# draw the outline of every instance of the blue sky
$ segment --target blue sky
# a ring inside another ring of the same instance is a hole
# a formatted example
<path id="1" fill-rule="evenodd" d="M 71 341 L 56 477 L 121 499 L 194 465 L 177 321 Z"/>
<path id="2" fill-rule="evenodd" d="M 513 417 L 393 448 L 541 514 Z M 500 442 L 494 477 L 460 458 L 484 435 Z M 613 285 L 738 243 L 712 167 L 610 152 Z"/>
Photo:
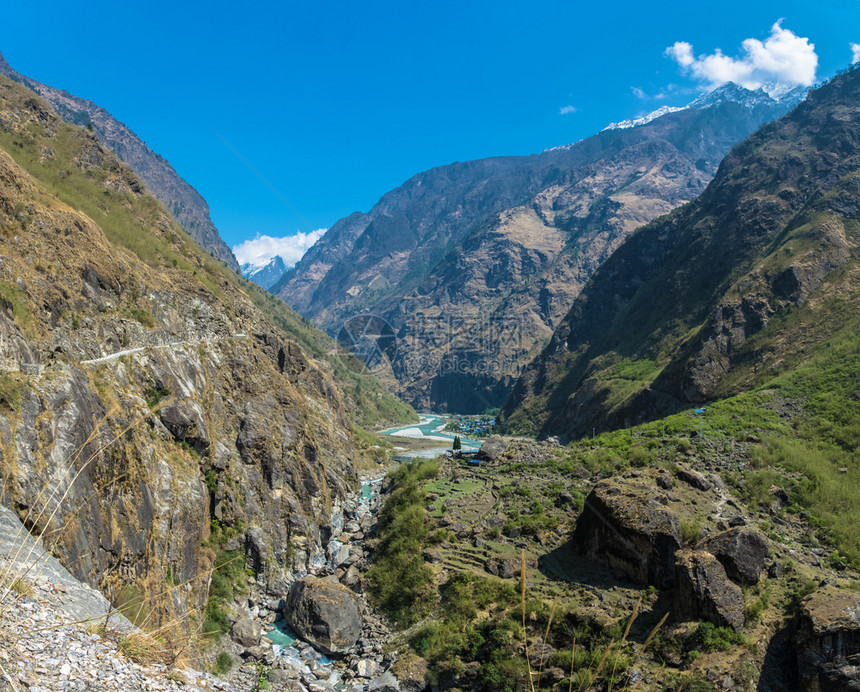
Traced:
<path id="1" fill-rule="evenodd" d="M 768 40 L 775 24 L 814 45 L 815 77 L 824 79 L 851 62 L 851 42 L 860 43 L 860 0 L 663 3 L 617 2 L 432 2 L 269 3 L 93 2 L 49 2 L 5 2 L 0 9 L 0 50 L 17 71 L 100 104 L 132 129 L 208 199 L 215 224 L 230 246 L 257 235 L 280 236 L 327 227 L 354 210 L 367 210 L 386 192 L 419 171 L 456 161 L 499 155 L 532 153 L 594 134 L 610 122 L 642 115 L 662 105 L 687 104 L 720 68 L 750 77 L 747 39 Z M 279 194 L 263 183 L 225 142 L 252 164 Z M 787 51 L 803 50 L 803 44 L 786 42 Z"/>

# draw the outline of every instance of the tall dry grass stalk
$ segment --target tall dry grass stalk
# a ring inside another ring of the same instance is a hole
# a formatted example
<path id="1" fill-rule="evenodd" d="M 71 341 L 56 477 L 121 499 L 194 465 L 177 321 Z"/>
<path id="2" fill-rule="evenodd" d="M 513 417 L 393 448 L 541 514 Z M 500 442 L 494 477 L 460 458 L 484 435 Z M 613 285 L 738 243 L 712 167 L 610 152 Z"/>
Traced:
<path id="1" fill-rule="evenodd" d="M 521 550 L 521 557 L 520 586 L 523 636 L 525 657 L 527 665 L 528 679 L 531 692 L 535 692 L 533 676 L 530 664 L 530 660 L 528 646 L 528 635 L 526 627 L 526 564 L 525 551 Z"/>
<path id="2" fill-rule="evenodd" d="M 572 692 L 574 667 L 576 647 L 576 637 L 574 633 L 572 644 L 571 653 L 571 664 L 569 678 L 569 685 L 568 692 Z"/>
<path id="3" fill-rule="evenodd" d="M 595 670 L 591 675 L 591 682 L 596 681 L 605 664 L 608 657 L 617 642 L 612 641 L 606 648 Z M 592 689 L 589 682 L 588 689 Z"/>
<path id="4" fill-rule="evenodd" d="M 548 636 L 552 623 L 556 607 L 555 598 L 552 603 L 551 609 L 543 639 L 541 647 L 539 668 L 538 673 L 538 683 L 537 692 L 540 692 L 540 688 L 542 675 L 543 665 Z"/>
<path id="5" fill-rule="evenodd" d="M 626 642 L 633 623 L 637 617 L 642 603 L 642 595 L 640 594 L 639 598 L 628 621 L 619 646 L 619 650 L 623 648 Z M 608 689 L 608 692 L 611 692 L 614 684 L 616 669 L 618 662 L 618 658 L 616 657 L 613 663 L 613 668 L 610 677 Z"/>
<path id="6" fill-rule="evenodd" d="M 2 673 L 2 678 L 4 678 L 8 683 L 12 692 L 18 692 L 19 688 L 15 684 L 12 678 L 6 670 L 4 666 L 0 663 L 0 673 Z"/>

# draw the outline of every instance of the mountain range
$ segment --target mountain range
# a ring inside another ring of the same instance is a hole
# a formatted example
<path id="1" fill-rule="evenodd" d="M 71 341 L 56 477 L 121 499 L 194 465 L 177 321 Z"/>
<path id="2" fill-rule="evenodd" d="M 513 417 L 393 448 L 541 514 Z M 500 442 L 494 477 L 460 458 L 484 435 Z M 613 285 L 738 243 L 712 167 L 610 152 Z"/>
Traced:
<path id="1" fill-rule="evenodd" d="M 421 173 L 387 194 L 367 213 L 356 213 L 336 223 L 271 290 L 332 335 L 350 318 L 370 312 L 389 322 L 398 337 L 398 350 L 389 368 L 378 371 L 401 396 L 418 408 L 477 413 L 503 404 L 523 366 L 540 352 L 593 272 L 637 227 L 699 196 L 729 149 L 763 124 L 789 111 L 804 95 L 797 89 L 779 99 L 729 83 L 682 109 L 615 126 L 587 139 L 530 156 L 492 158 L 448 165 Z"/>
<path id="2" fill-rule="evenodd" d="M 729 153 L 712 182 L 697 200 L 636 231 L 593 275 L 558 326 L 548 346 L 524 371 L 501 415 L 503 429 L 573 437 L 654 418 L 760 386 L 807 361 L 836 343 L 836 334 L 856 328 L 858 236 L 860 214 L 857 204 L 860 163 L 860 71 L 854 69 L 814 92 L 790 114 L 765 126 Z"/>

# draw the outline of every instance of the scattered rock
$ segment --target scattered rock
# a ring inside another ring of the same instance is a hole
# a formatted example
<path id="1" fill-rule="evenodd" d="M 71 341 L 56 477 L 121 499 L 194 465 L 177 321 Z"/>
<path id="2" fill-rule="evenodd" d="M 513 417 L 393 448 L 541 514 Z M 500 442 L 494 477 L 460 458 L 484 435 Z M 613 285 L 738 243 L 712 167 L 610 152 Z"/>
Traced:
<path id="1" fill-rule="evenodd" d="M 368 692 L 400 692 L 398 681 L 391 671 L 387 671 L 380 676 L 370 681 L 367 687 Z"/>
<path id="2" fill-rule="evenodd" d="M 353 668 L 359 677 L 368 678 L 373 678 L 379 676 L 382 672 L 380 664 L 375 661 L 368 659 L 360 659 L 355 664 Z"/>
<path id="3" fill-rule="evenodd" d="M 557 684 L 567 676 L 564 670 L 558 667 L 549 667 L 543 671 L 542 680 L 551 685 Z"/>
<path id="4" fill-rule="evenodd" d="M 442 560 L 442 555 L 440 551 L 428 548 L 427 548 L 422 551 L 422 555 L 425 561 L 431 563 L 440 563 Z"/>
<path id="5" fill-rule="evenodd" d="M 405 653 L 394 663 L 391 670 L 399 681 L 401 692 L 423 692 L 428 686 L 427 680 L 428 676 L 428 664 L 426 660 L 412 653 Z"/>
<path id="6" fill-rule="evenodd" d="M 521 561 L 514 558 L 507 558 L 493 557 L 486 561 L 485 568 L 487 572 L 502 579 L 506 579 L 519 576 L 521 568 Z"/>
<path id="7" fill-rule="evenodd" d="M 659 487 L 665 490 L 671 490 L 674 486 L 674 482 L 672 478 L 667 474 L 659 474 L 656 478 L 656 482 Z"/>

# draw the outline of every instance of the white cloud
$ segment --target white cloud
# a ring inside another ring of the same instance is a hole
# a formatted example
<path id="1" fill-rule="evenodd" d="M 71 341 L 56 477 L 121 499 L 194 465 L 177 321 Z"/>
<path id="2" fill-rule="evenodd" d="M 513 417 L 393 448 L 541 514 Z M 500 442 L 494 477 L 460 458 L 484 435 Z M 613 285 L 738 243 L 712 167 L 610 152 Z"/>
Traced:
<path id="1" fill-rule="evenodd" d="M 254 238 L 242 242 L 232 248 L 234 254 L 241 265 L 250 264 L 264 267 L 274 256 L 279 255 L 283 260 L 287 268 L 294 266 L 311 246 L 325 233 L 327 229 L 321 228 L 307 233 L 297 232 L 293 235 L 281 237 L 274 237 L 259 234 Z"/>
<path id="2" fill-rule="evenodd" d="M 649 98 L 646 92 L 642 89 L 638 87 L 631 87 L 633 94 L 638 98 L 643 100 Z"/>
<path id="3" fill-rule="evenodd" d="M 683 67 L 689 67 L 695 63 L 695 59 L 692 50 L 692 45 L 687 42 L 679 41 L 666 49 L 666 54 L 673 58 Z"/>
<path id="4" fill-rule="evenodd" d="M 860 44 L 851 42 L 850 46 L 852 53 L 852 64 L 856 64 L 856 63 L 860 62 Z"/>
<path id="5" fill-rule="evenodd" d="M 750 37 L 742 42 L 741 56 L 735 58 L 725 55 L 719 48 L 711 54 L 695 56 L 692 45 L 686 42 L 680 41 L 667 48 L 665 53 L 679 64 L 683 70 L 712 88 L 730 80 L 750 89 L 756 89 L 768 84 L 783 86 L 810 86 L 814 83 L 818 60 L 814 45 L 806 38 L 795 35 L 791 30 L 781 28 L 781 20 L 773 25 L 769 36 L 764 42 Z"/>
<path id="6" fill-rule="evenodd" d="M 564 115 L 571 114 L 577 112 L 577 108 L 571 105 L 567 105 L 562 107 L 561 107 L 559 111 L 560 115 Z"/>

